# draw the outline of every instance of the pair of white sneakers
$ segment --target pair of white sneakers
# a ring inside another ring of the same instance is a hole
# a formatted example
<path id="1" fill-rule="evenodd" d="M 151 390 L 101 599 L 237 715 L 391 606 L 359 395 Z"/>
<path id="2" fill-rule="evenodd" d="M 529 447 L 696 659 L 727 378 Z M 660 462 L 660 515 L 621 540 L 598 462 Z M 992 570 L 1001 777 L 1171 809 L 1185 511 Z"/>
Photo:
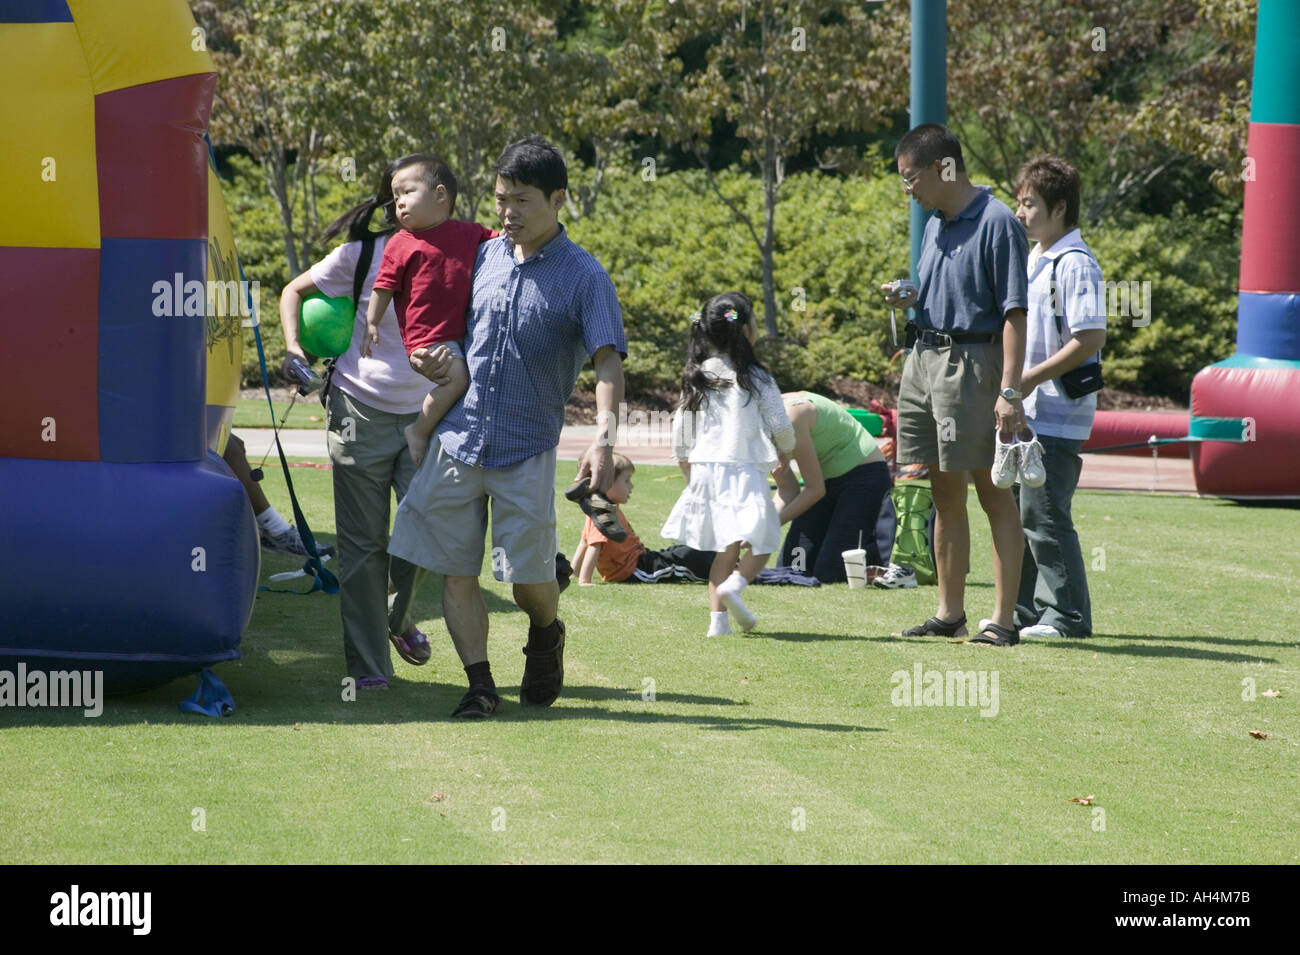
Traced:
<path id="1" fill-rule="evenodd" d="M 1046 475 L 1041 444 L 1031 431 L 1027 440 L 1017 436 L 1010 442 L 1003 442 L 1000 431 L 995 431 L 995 456 L 991 471 L 993 482 L 997 488 L 1006 489 L 1018 482 L 1027 487 L 1039 487 L 1046 483 Z"/>

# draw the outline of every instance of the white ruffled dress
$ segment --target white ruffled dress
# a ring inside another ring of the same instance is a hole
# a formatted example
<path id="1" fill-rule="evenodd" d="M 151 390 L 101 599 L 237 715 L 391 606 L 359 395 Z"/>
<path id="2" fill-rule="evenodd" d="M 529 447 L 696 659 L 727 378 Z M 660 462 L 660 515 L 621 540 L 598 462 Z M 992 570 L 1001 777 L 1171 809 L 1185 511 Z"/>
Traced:
<path id="1" fill-rule="evenodd" d="M 766 476 L 778 464 L 778 453 L 792 454 L 795 443 L 794 432 L 775 382 L 758 370 L 754 374 L 756 393 L 752 395 L 735 385 L 735 373 L 729 361 L 717 355 L 703 363 L 704 372 L 731 383 L 730 387 L 707 393 L 695 414 L 679 409 L 674 416 L 673 445 L 677 460 L 689 460 L 691 477 L 663 526 L 661 535 L 699 550 L 720 551 L 737 542 L 749 542 L 754 554 L 772 554 L 780 549 L 780 524 Z"/>

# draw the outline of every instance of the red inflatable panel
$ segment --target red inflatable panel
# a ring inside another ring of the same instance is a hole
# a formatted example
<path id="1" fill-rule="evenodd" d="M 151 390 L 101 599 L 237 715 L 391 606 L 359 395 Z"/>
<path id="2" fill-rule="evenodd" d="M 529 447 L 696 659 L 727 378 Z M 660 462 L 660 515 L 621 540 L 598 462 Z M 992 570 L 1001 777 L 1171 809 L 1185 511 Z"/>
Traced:
<path id="1" fill-rule="evenodd" d="M 1153 435 L 1159 438 L 1179 438 L 1188 435 L 1189 417 L 1186 412 L 1156 412 L 1098 411 L 1095 415 L 1092 433 L 1084 445 L 1084 450 L 1138 442 L 1145 442 Z M 1159 446 L 1159 457 L 1186 458 L 1190 456 L 1188 443 Z M 1129 450 L 1109 453 L 1150 456 L 1150 448 L 1138 448 Z"/>
<path id="2" fill-rule="evenodd" d="M 0 402 L 0 457 L 93 461 L 99 458 L 97 343 L 100 252 L 96 249 L 65 249 L 0 247 L 0 292 L 5 318 L 5 342 L 0 348 L 0 385 L 5 399 Z"/>
<path id="3" fill-rule="evenodd" d="M 1207 442 L 1197 446 L 1192 458 L 1198 493 L 1231 498 L 1300 498 L 1300 367 L 1268 369 L 1213 365 L 1199 372 L 1192 383 L 1192 415 L 1199 417 L 1242 417 L 1254 421 L 1253 440 L 1242 443 Z"/>
<path id="4" fill-rule="evenodd" d="M 100 203 L 101 234 L 105 237 L 128 238 L 207 239 L 207 183 L 208 147 L 204 140 L 216 75 L 202 73 L 101 94 L 95 97 L 97 162 Z"/>
<path id="5" fill-rule="evenodd" d="M 1300 190 L 1296 186 L 1296 158 L 1300 156 L 1300 125 L 1250 123 L 1248 143 L 1248 159 L 1253 161 L 1254 180 L 1245 182 L 1240 289 L 1244 292 L 1300 292 L 1300 243 L 1296 239 L 1296 223 L 1300 221 Z"/>

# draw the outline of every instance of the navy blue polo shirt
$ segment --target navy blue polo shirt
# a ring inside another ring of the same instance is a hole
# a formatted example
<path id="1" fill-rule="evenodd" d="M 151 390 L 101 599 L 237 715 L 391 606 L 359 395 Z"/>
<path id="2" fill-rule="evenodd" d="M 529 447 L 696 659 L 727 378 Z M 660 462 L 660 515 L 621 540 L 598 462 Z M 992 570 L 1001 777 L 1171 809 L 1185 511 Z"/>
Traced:
<path id="1" fill-rule="evenodd" d="M 1006 205 L 992 196 L 992 189 L 983 185 L 974 199 L 952 219 L 946 219 L 938 209 L 926 223 L 918 268 L 918 297 L 915 322 L 919 327 L 944 332 L 1001 333 L 1007 311 L 1027 308 L 1027 269 L 1028 245 L 1024 230 Z"/>
<path id="2" fill-rule="evenodd" d="M 464 348 L 470 381 L 466 394 L 446 415 L 436 431 L 445 452 L 466 464 L 503 469 L 557 446 L 564 421 L 564 409 L 583 364 L 603 346 L 610 345 L 626 356 L 626 340 L 616 291 L 606 271 L 591 255 L 570 240 L 562 225 L 558 234 L 523 262 L 515 262 L 513 242 L 505 235 L 481 243 L 477 252 Z"/>

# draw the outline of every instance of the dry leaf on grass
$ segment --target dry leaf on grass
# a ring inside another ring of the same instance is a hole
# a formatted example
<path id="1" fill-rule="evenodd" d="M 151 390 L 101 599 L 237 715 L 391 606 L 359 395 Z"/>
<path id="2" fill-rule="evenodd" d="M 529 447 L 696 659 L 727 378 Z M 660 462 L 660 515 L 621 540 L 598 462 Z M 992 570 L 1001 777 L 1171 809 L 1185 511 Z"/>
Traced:
<path id="1" fill-rule="evenodd" d="M 429 799 L 429 801 L 434 802 L 439 802 L 445 800 L 446 795 L 440 792 L 434 792 Z"/>
<path id="2" fill-rule="evenodd" d="M 1253 729 L 1249 731 L 1249 736 L 1256 739 L 1264 740 L 1269 738 L 1269 734 L 1266 732 Z"/>
<path id="3" fill-rule="evenodd" d="M 1272 689 L 1268 689 L 1261 693 L 1262 696 L 1272 698 L 1276 698 L 1281 696 L 1281 692 L 1277 690 Z"/>
<path id="4" fill-rule="evenodd" d="M 1084 805 L 1090 805 L 1095 800 L 1096 796 L 1091 794 L 1083 797 L 1074 797 L 1070 799 L 1070 802 Z"/>

